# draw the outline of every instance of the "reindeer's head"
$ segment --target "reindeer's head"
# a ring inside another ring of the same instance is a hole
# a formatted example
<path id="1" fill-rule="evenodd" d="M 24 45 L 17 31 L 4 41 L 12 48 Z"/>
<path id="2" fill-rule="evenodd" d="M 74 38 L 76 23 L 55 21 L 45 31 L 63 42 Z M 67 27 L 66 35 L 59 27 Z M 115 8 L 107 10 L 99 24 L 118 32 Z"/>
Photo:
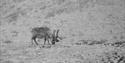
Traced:
<path id="1" fill-rule="evenodd" d="M 59 32 L 59 28 L 58 30 L 54 30 L 52 34 L 52 39 L 51 43 L 54 44 L 56 43 L 54 42 L 59 42 L 59 38 L 58 34 Z"/>

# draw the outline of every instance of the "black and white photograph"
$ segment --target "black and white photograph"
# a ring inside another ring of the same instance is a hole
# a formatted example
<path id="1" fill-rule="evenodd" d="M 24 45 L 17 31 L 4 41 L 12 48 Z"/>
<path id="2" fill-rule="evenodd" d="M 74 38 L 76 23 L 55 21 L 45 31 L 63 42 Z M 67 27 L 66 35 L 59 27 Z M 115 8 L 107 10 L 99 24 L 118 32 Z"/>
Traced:
<path id="1" fill-rule="evenodd" d="M 125 0 L 0 0 L 0 63 L 125 63 Z"/>

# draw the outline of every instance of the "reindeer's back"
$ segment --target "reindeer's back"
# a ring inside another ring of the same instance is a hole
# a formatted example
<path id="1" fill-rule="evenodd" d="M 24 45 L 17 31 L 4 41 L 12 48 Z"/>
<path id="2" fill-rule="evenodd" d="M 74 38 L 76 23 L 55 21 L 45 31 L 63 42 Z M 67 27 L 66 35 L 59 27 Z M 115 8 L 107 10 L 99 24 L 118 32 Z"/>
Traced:
<path id="1" fill-rule="evenodd" d="M 33 35 L 43 35 L 43 36 L 50 32 L 50 29 L 47 27 L 37 27 L 33 28 L 31 32 L 32 32 Z"/>

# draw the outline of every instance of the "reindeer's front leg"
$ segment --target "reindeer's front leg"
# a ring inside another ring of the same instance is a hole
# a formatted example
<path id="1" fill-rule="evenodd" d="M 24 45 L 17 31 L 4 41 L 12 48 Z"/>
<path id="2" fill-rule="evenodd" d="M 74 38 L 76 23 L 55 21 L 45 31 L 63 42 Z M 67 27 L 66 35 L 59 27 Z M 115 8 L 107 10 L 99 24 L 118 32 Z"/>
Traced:
<path id="1" fill-rule="evenodd" d="M 44 38 L 44 46 L 46 44 L 46 40 L 47 40 L 45 36 Z"/>
<path id="2" fill-rule="evenodd" d="M 49 38 L 50 40 L 49 36 L 47 36 L 45 37 L 44 46 L 47 40 L 48 43 L 46 43 L 50 45 Z"/>
<path id="3" fill-rule="evenodd" d="M 53 40 L 51 42 L 53 46 L 55 43 L 55 41 Z"/>
<path id="4" fill-rule="evenodd" d="M 47 41 L 49 45 L 51 45 L 48 37 Z"/>

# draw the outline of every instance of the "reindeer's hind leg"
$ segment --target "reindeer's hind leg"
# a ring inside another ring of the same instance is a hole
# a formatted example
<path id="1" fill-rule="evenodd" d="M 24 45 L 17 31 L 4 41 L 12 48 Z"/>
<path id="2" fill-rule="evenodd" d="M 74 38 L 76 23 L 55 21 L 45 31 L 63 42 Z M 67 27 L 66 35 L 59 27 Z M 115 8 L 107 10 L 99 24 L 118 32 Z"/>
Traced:
<path id="1" fill-rule="evenodd" d="M 37 36 L 33 36 L 32 39 L 32 46 L 34 41 L 37 46 L 38 44 L 36 40 Z"/>

